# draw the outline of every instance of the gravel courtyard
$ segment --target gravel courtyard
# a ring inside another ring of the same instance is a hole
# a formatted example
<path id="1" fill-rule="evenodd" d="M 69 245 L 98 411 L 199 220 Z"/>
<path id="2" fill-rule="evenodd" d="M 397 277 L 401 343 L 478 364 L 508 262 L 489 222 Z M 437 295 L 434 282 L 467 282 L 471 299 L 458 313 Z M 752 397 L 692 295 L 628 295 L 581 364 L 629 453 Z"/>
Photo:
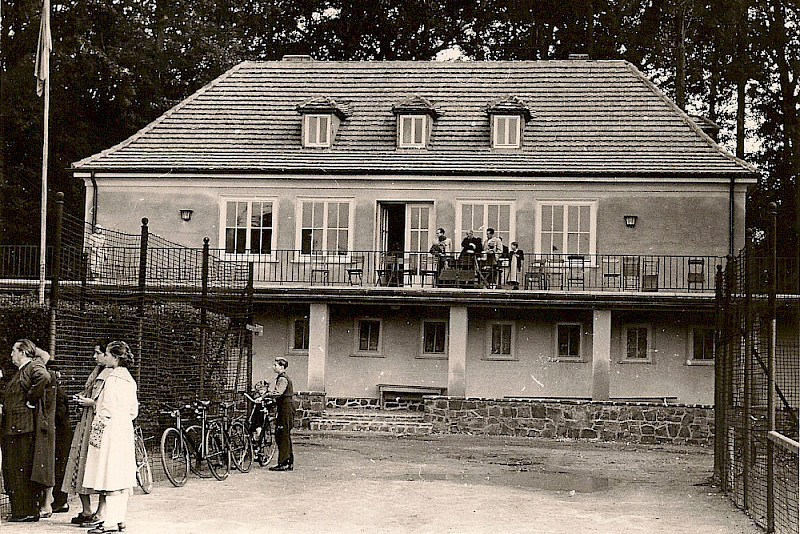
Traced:
<path id="1" fill-rule="evenodd" d="M 138 489 L 129 504 L 128 533 L 191 533 L 310 532 L 341 533 L 361 532 L 468 533 L 736 533 L 755 534 L 763 532 L 714 487 L 707 485 L 713 466 L 713 451 L 696 447 L 652 446 L 471 436 L 394 437 L 367 435 L 298 434 L 295 439 L 296 466 L 294 472 L 271 472 L 255 464 L 249 474 L 234 472 L 225 481 L 191 478 L 183 488 L 173 488 L 164 478 L 155 458 L 156 485 L 151 495 L 143 495 Z M 68 523 L 79 507 L 76 499 L 70 512 L 32 524 L 14 525 L 3 522 L 1 532 L 84 532 Z"/>

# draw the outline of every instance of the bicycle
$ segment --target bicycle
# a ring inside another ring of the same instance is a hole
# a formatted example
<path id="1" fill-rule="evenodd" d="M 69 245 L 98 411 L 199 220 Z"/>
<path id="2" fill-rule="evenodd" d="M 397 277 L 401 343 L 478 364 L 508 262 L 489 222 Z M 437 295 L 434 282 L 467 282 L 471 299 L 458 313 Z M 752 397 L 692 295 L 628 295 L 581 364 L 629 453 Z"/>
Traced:
<path id="1" fill-rule="evenodd" d="M 263 398 L 256 400 L 246 393 L 242 393 L 252 406 L 248 420 L 248 428 L 252 428 L 254 419 L 262 421 L 261 429 L 257 436 L 251 437 L 253 444 L 253 457 L 258 461 L 261 466 L 268 465 L 272 459 L 277 453 L 277 443 L 275 439 L 275 416 L 273 416 L 271 408 L 275 405 L 275 401 L 270 398 Z"/>
<path id="2" fill-rule="evenodd" d="M 134 439 L 136 466 L 136 477 L 137 483 L 146 495 L 152 492 L 153 485 L 153 479 L 152 470 L 141 427 L 136 426 L 134 430 Z"/>
<path id="3" fill-rule="evenodd" d="M 225 444 L 225 436 L 219 420 L 209 420 L 207 414 L 210 401 L 196 401 L 191 405 L 187 405 L 182 408 L 170 408 L 160 413 L 168 414 L 177 421 L 175 427 L 169 427 L 162 434 L 160 447 L 162 465 L 167 477 L 174 486 L 179 487 L 186 483 L 189 470 L 200 477 L 204 476 L 201 469 L 203 462 L 207 464 L 212 475 L 219 480 L 227 478 L 230 468 L 230 456 Z M 181 409 L 193 409 L 200 420 L 201 425 L 192 425 L 185 429 L 182 425 Z"/>
<path id="4" fill-rule="evenodd" d="M 244 421 L 244 415 L 237 416 L 232 418 L 228 416 L 228 411 L 236 404 L 232 402 L 223 402 L 218 404 L 222 410 L 222 426 L 233 465 L 237 469 L 242 472 L 247 472 L 252 468 L 253 454 L 253 444 Z"/>

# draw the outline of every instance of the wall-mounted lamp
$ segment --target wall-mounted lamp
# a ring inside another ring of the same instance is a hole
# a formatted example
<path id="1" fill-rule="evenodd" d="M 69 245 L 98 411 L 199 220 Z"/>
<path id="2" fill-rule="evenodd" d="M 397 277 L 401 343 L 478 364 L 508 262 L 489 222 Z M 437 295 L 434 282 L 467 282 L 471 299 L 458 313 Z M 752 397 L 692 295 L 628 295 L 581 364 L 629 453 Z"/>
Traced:
<path id="1" fill-rule="evenodd" d="M 193 213 L 193 209 L 180 209 L 180 215 L 182 220 L 185 221 L 190 221 Z"/>
<path id="2" fill-rule="evenodd" d="M 639 216 L 633 215 L 625 215 L 624 217 L 625 223 L 627 227 L 631 228 L 635 227 L 638 217 Z"/>

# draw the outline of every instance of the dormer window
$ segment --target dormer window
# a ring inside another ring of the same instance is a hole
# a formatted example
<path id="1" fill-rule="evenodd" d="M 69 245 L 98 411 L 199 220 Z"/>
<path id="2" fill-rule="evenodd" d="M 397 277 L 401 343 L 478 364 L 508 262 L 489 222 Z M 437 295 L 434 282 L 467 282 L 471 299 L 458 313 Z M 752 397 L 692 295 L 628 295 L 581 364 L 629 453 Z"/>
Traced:
<path id="1" fill-rule="evenodd" d="M 427 121 L 428 115 L 402 115 L 398 117 L 400 130 L 399 133 L 399 141 L 398 146 L 402 148 L 426 148 L 426 143 Z"/>
<path id="2" fill-rule="evenodd" d="M 328 148 L 332 146 L 341 122 L 350 115 L 347 107 L 328 97 L 318 97 L 305 102 L 297 107 L 298 112 L 302 115 L 302 142 L 304 148 Z"/>
<path id="3" fill-rule="evenodd" d="M 427 149 L 434 120 L 438 118 L 441 114 L 430 101 L 418 95 L 413 95 L 393 107 L 393 111 L 397 118 L 397 148 Z"/>
<path id="4" fill-rule="evenodd" d="M 521 123 L 519 115 L 493 115 L 492 131 L 492 136 L 493 148 L 520 148 L 521 129 L 520 126 Z"/>
<path id="5" fill-rule="evenodd" d="M 330 115 L 314 115 L 304 115 L 304 146 L 309 147 L 331 147 L 331 122 Z"/>
<path id="6" fill-rule="evenodd" d="M 490 118 L 491 134 L 491 147 L 498 149 L 518 149 L 522 147 L 523 134 L 525 122 L 533 117 L 528 105 L 520 98 L 516 96 L 509 97 L 490 103 L 487 110 Z"/>

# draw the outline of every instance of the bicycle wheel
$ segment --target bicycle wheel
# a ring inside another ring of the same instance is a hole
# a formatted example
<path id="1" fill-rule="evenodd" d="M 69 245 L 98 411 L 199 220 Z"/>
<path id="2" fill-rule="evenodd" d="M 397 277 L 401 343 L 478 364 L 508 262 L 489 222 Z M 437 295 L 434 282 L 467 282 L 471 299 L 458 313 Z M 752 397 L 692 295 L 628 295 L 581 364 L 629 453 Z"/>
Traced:
<path id="1" fill-rule="evenodd" d="M 231 453 L 231 457 L 234 467 L 242 472 L 247 472 L 251 469 L 253 460 L 253 446 L 251 438 L 242 421 L 234 421 L 231 425 L 229 432 L 229 442 Z"/>
<path id="2" fill-rule="evenodd" d="M 211 472 L 217 480 L 223 480 L 228 477 L 230 468 L 231 459 L 230 450 L 228 449 L 223 430 L 221 426 L 218 422 L 211 422 L 208 427 L 206 434 L 206 459 Z"/>
<path id="3" fill-rule="evenodd" d="M 161 460 L 164 471 L 167 477 L 174 486 L 178 487 L 182 486 L 186 483 L 188 476 L 189 455 L 178 429 L 174 428 L 167 428 L 162 435 L 160 444 Z"/>
<path id="4" fill-rule="evenodd" d="M 188 456 L 189 460 L 188 464 L 192 473 L 202 478 L 209 478 L 212 476 L 208 469 L 205 460 L 201 454 L 202 432 L 200 425 L 190 425 L 185 431 L 188 444 Z"/>
<path id="5" fill-rule="evenodd" d="M 152 491 L 153 483 L 152 469 L 151 468 L 144 440 L 140 434 L 136 433 L 134 442 L 135 446 L 135 453 L 137 469 L 136 478 L 138 484 L 145 493 L 148 494 Z"/>
<path id="6" fill-rule="evenodd" d="M 275 427 L 274 421 L 270 421 L 268 425 L 265 425 L 260 438 L 261 445 L 260 449 L 259 462 L 261 466 L 268 465 L 277 453 L 277 444 L 274 433 Z"/>

